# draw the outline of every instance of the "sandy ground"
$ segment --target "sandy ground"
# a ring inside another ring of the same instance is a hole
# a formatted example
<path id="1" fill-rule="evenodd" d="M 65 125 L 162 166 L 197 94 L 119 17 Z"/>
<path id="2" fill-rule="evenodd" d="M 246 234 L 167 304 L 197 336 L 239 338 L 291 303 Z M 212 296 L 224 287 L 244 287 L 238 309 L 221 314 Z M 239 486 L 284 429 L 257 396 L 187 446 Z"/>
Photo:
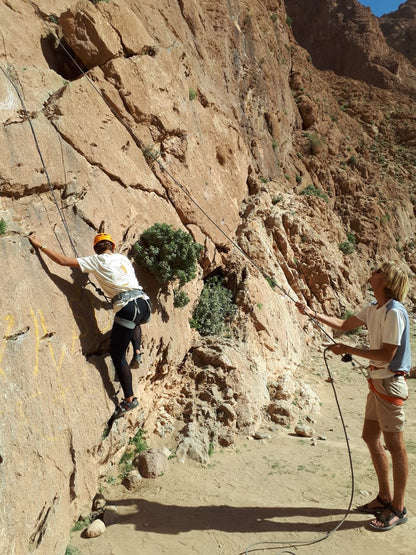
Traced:
<path id="1" fill-rule="evenodd" d="M 415 554 L 416 520 L 416 380 L 409 380 L 410 399 L 406 404 L 407 426 L 405 437 L 408 449 L 410 470 L 406 504 L 409 516 L 408 522 L 387 532 L 377 533 L 367 528 L 368 516 L 350 512 L 341 527 L 331 534 L 345 516 L 350 502 L 353 481 L 354 497 L 352 506 L 370 501 L 378 491 L 367 449 L 360 437 L 367 384 L 363 376 L 349 364 L 340 363 L 338 357 L 330 359 L 331 369 L 351 448 L 354 480 L 352 481 L 347 445 L 332 386 L 326 381 L 327 375 L 322 356 L 317 353 L 304 379 L 317 391 L 322 403 L 321 412 L 315 416 L 314 428 L 317 436 L 324 436 L 313 445 L 310 439 L 297 437 L 292 430 L 280 429 L 272 433 L 270 440 L 240 439 L 232 448 L 215 450 L 207 467 L 191 462 L 181 463 L 171 458 L 168 473 L 154 480 L 143 480 L 135 492 L 129 492 L 120 485 L 106 485 L 104 493 L 109 503 L 117 505 L 119 513 L 118 521 L 107 528 L 103 536 L 87 540 L 80 531 L 72 533 L 70 544 L 79 555 L 97 555 L 220 554 L 235 555 L 248 553 L 371 554 Z"/>

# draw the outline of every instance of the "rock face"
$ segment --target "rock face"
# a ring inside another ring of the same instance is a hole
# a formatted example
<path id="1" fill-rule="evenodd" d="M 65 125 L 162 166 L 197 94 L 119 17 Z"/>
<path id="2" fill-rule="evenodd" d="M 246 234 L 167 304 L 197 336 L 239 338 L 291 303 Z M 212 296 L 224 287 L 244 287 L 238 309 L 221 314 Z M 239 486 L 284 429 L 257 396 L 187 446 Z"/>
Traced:
<path id="1" fill-rule="evenodd" d="M 389 13 L 382 16 L 379 21 L 380 27 L 389 45 L 393 48 L 407 57 L 414 66 L 416 66 L 416 0 L 409 0 L 399 5 L 398 9 L 394 12 Z"/>
<path id="2" fill-rule="evenodd" d="M 380 28 L 378 19 L 371 14 L 370 8 L 364 7 L 356 0 L 323 0 L 319 2 L 310 2 L 306 0 L 286 0 L 285 4 L 292 21 L 293 32 L 299 44 L 308 50 L 316 67 L 333 71 L 337 74 L 353 78 L 382 88 L 405 87 L 415 91 L 416 87 L 414 83 L 416 72 L 406 59 L 389 47 Z M 410 5 L 406 15 L 412 12 Z M 395 49 L 401 51 L 400 47 Z"/>
<path id="3" fill-rule="evenodd" d="M 237 433 L 251 433 L 271 422 L 289 423 L 317 409 L 318 401 L 307 387 L 307 369 L 300 365 L 307 350 L 319 336 L 294 307 L 293 299 L 304 299 L 313 307 L 342 314 L 363 302 L 369 269 L 385 258 L 406 262 L 410 273 L 415 271 L 414 174 L 416 130 L 411 63 L 388 47 L 373 16 L 356 2 L 322 1 L 308 22 L 311 41 L 320 34 L 332 57 L 300 38 L 309 2 L 288 1 L 295 35 L 308 52 L 293 37 L 283 2 L 167 2 L 40 0 L 35 4 L 20 0 L 0 3 L 3 43 L 0 78 L 0 192 L 1 250 L 3 257 L 0 352 L 1 415 L 0 422 L 0 544 L 2 553 L 64 553 L 72 524 L 90 507 L 100 478 L 120 457 L 127 442 L 140 428 L 175 440 L 181 457 L 208 461 L 210 444 L 229 445 Z M 173 284 L 162 291 L 149 273 L 137 267 L 138 278 L 151 298 L 155 313 L 143 329 L 143 361 L 133 380 L 140 407 L 106 429 L 119 389 L 107 349 L 113 314 L 83 274 L 59 266 L 31 248 L 26 235 L 34 230 L 46 245 L 68 255 L 92 253 L 92 240 L 102 223 L 117 241 L 117 251 L 128 255 L 142 231 L 159 221 L 187 231 L 204 247 L 197 278 L 185 288 L 192 302 L 181 310 L 173 306 Z M 206 277 L 221 274 L 239 310 L 226 337 L 200 337 L 188 323 Z M 294 378 L 300 368 L 303 381 Z"/>

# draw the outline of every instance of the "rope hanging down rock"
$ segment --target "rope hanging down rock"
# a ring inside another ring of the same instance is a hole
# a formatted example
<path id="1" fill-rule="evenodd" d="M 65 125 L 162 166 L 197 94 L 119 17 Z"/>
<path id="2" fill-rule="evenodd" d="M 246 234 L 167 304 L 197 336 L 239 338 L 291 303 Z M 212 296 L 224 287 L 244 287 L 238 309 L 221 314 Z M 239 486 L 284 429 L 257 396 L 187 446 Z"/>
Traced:
<path id="1" fill-rule="evenodd" d="M 49 175 L 42 153 L 32 122 L 21 93 L 11 77 L 5 69 L 0 64 L 0 70 L 8 80 L 17 94 L 27 121 L 28 121 L 35 144 L 47 181 L 55 205 L 67 235 L 75 257 L 79 257 L 77 250 L 65 218 L 57 200 L 54 188 L 51 182 Z M 91 284 L 97 293 L 98 294 L 105 297 L 109 303 L 109 300 L 101 289 L 98 287 L 88 278 L 87 283 Z"/>

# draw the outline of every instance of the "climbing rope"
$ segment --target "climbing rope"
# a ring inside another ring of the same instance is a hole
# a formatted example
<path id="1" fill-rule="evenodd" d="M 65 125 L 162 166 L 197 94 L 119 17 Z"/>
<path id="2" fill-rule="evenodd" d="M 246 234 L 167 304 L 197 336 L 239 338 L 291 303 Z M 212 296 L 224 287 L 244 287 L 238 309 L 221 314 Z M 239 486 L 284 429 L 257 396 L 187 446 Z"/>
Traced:
<path id="1" fill-rule="evenodd" d="M 51 182 L 49 175 L 35 131 L 31 119 L 20 91 L 6 70 L 0 65 L 0 69 L 9 82 L 11 84 L 17 95 L 21 104 L 25 117 L 29 124 L 35 144 L 43 169 L 55 205 L 69 240 L 71 247 L 76 258 L 80 257 L 79 256 L 68 226 L 62 211 L 57 200 L 54 188 Z M 96 292 L 100 295 L 105 297 L 108 303 L 110 301 L 103 291 L 92 282 L 88 276 L 87 282 L 92 285 Z"/>
<path id="2" fill-rule="evenodd" d="M 21 104 L 25 117 L 29 124 L 37 150 L 49 188 L 63 225 L 68 236 L 71 246 L 76 257 L 78 257 L 78 254 L 67 224 L 61 209 L 60 209 L 47 169 L 32 122 L 21 93 L 11 77 L 5 69 L 0 65 L 0 69 L 15 90 Z"/>
<path id="3" fill-rule="evenodd" d="M 334 384 L 334 380 L 331 373 L 327 358 L 327 352 L 330 346 L 327 346 L 324 351 L 324 359 L 329 381 L 332 387 L 337 408 L 341 422 L 347 447 L 349 462 L 351 481 L 351 487 L 349 504 L 341 521 L 331 530 L 323 536 L 307 541 L 286 542 L 284 541 L 280 542 L 274 541 L 258 542 L 250 544 L 246 549 L 245 553 L 246 555 L 251 551 L 257 549 L 261 546 L 274 546 L 277 548 L 278 546 L 299 547 L 311 545 L 322 542 L 327 539 L 337 531 L 343 524 L 351 512 L 351 508 L 353 500 L 355 485 L 354 473 L 351 450 L 346 426 Z M 295 555 L 292 551 L 278 551 L 282 554 L 286 553 L 288 554 Z"/>

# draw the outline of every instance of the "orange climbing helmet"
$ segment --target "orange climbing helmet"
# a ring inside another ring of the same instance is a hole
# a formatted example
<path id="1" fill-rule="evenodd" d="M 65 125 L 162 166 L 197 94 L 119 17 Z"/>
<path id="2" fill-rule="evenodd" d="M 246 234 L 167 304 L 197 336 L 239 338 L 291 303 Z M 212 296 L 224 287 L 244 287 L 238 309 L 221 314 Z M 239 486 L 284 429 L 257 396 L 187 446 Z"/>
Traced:
<path id="1" fill-rule="evenodd" d="M 111 242 L 113 246 L 113 251 L 115 247 L 115 243 L 111 236 L 111 235 L 104 233 L 100 233 L 96 235 L 94 239 L 94 249 L 99 242 L 103 241 L 107 241 Z"/>

